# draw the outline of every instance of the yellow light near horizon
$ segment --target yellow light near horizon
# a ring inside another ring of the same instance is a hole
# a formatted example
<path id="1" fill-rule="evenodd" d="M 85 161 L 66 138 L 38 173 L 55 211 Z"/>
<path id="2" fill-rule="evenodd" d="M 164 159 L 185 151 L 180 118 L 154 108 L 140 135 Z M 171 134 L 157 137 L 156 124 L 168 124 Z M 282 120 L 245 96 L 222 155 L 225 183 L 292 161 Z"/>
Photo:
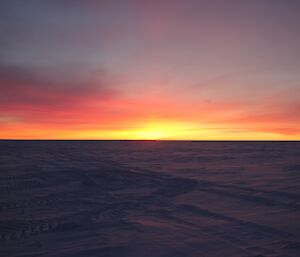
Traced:
<path id="1" fill-rule="evenodd" d="M 137 137 L 142 139 L 149 140 L 155 140 L 163 138 L 165 135 L 166 137 L 166 133 L 165 133 L 162 131 L 154 131 L 148 130 L 150 131 L 145 131 L 137 132 Z"/>
<path id="2" fill-rule="evenodd" d="M 224 124 L 219 128 L 216 126 L 212 127 L 208 125 L 190 122 L 165 120 L 140 120 L 138 121 L 125 124 L 124 128 L 121 126 L 114 129 L 102 127 L 102 128 L 90 130 L 86 129 L 67 129 L 53 128 L 48 130 L 40 126 L 24 127 L 21 134 L 19 124 L 8 126 L 7 129 L 0 136 L 5 139 L 62 139 L 107 140 L 300 140 L 300 135 L 276 133 L 260 131 L 254 129 L 248 130 L 232 127 L 224 128 Z"/>
<path id="3" fill-rule="evenodd" d="M 164 122 L 154 122 L 146 123 L 138 129 L 134 130 L 131 131 L 131 134 L 134 139 L 150 140 L 169 139 L 173 139 L 179 136 L 183 133 L 189 128 L 191 127 L 186 124 L 179 123 L 173 122 L 168 122 L 162 121 Z"/>

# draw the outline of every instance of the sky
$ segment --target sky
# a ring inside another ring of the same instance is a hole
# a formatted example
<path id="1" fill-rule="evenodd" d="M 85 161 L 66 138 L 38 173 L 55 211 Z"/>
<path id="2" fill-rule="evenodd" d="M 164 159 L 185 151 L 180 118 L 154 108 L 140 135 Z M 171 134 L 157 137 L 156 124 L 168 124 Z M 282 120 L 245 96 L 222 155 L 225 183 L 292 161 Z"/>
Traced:
<path id="1" fill-rule="evenodd" d="M 300 140 L 300 1 L 296 0 L 103 0 L 25 0 L 0 0 L 0 138 L 7 139 L 151 139 L 174 140 Z"/>

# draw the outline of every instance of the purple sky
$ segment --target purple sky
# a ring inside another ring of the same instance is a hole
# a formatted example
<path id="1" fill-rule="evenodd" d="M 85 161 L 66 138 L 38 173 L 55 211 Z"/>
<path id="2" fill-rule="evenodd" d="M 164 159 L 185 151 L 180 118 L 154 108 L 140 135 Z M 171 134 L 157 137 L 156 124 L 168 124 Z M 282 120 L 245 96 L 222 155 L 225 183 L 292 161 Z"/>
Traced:
<path id="1" fill-rule="evenodd" d="M 58 130 L 62 138 L 70 132 L 74 138 L 86 137 L 92 130 L 94 138 L 100 138 L 103 131 L 114 134 L 123 130 L 135 130 L 144 129 L 148 120 L 157 124 L 176 123 L 190 124 L 182 130 L 181 136 L 170 135 L 170 138 L 193 139 L 211 138 L 262 139 L 300 139 L 300 133 L 300 26 L 300 1 L 294 0 L 197 0 L 173 1 L 123 0 L 94 1 L 90 0 L 32 1 L 1 0 L 0 6 L 0 128 L 3 127 L 0 137 L 24 138 L 37 136 L 55 138 Z M 206 128 L 207 134 L 188 133 L 189 130 L 197 131 Z"/>

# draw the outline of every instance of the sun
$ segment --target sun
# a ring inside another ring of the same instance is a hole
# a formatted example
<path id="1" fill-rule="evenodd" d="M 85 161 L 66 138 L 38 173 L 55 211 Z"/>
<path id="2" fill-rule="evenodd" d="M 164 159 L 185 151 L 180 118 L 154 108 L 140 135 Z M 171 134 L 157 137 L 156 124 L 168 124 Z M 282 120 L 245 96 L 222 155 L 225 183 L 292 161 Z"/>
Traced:
<path id="1" fill-rule="evenodd" d="M 134 138 L 136 139 L 145 140 L 151 140 L 170 139 L 175 138 L 185 131 L 186 127 L 182 124 L 176 122 L 157 121 L 155 122 L 144 123 L 140 128 L 132 132 Z"/>
<path id="2" fill-rule="evenodd" d="M 137 137 L 141 139 L 150 140 L 156 140 L 161 139 L 167 136 L 167 135 L 164 131 L 152 130 L 145 130 L 143 131 L 137 132 Z"/>

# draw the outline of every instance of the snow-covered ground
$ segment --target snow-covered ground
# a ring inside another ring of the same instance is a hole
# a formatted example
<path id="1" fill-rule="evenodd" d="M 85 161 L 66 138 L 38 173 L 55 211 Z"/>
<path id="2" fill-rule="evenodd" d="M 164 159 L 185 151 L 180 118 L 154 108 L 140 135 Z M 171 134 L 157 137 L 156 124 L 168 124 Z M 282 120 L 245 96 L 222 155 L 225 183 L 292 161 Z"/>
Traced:
<path id="1" fill-rule="evenodd" d="M 284 257 L 300 257 L 300 142 L 211 142 L 105 141 L 0 141 L 0 256 L 33 257 L 37 256 L 100 257 L 191 257 L 261 257 L 265 256 Z"/>

